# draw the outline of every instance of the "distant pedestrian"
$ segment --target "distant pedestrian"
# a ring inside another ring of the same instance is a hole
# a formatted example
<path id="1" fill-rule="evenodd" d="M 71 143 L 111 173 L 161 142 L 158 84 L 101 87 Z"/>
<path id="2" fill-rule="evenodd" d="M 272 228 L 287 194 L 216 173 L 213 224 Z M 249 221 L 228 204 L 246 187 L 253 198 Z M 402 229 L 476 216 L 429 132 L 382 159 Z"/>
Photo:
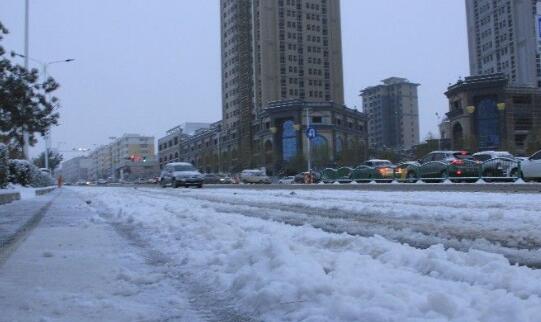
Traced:
<path id="1" fill-rule="evenodd" d="M 63 183 L 63 178 L 61 175 L 57 177 L 57 187 L 60 188 L 62 187 Z"/>

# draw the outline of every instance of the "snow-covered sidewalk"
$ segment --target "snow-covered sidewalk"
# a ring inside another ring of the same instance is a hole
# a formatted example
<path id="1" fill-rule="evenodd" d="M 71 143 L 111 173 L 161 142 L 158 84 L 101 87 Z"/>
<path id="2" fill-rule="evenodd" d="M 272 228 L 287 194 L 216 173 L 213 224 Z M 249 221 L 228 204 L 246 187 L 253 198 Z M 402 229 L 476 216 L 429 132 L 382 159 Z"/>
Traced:
<path id="1" fill-rule="evenodd" d="M 88 205 L 75 193 L 63 189 L 47 211 L 42 221 L 8 258 L 0 258 L 0 321 L 187 321 L 198 321 L 202 319 L 191 307 L 181 282 L 168 276 L 167 265 L 158 265 L 157 255 L 150 253 L 141 253 L 141 249 L 132 245 L 115 231 L 111 225 L 104 223 Z M 11 205 L 22 205 L 22 201 Z M 37 197 L 34 201 L 46 197 Z"/>
<path id="2" fill-rule="evenodd" d="M 375 194 L 364 192 L 304 192 L 300 195 L 276 194 L 270 191 L 174 190 L 119 188 L 72 188 L 87 199 L 93 200 L 92 207 L 106 220 L 145 241 L 144 249 L 155 251 L 169 259 L 169 275 L 182 276 L 193 289 L 205 290 L 199 296 L 200 304 L 223 303 L 243 316 L 265 321 L 509 321 L 541 321 L 541 271 L 512 265 L 502 255 L 476 250 L 462 252 L 436 245 L 423 250 L 378 237 L 366 237 L 330 233 L 299 222 L 270 222 L 272 205 L 266 218 L 257 215 L 263 208 L 232 206 L 230 202 L 237 200 L 274 204 L 279 216 L 283 204 L 296 204 L 300 207 L 318 207 L 324 213 L 360 209 L 365 201 L 371 216 L 421 218 L 425 216 L 439 221 L 454 220 L 465 223 L 473 221 L 480 226 L 491 221 L 532 228 L 540 221 L 533 216 L 540 203 L 526 196 L 518 196 L 531 204 L 522 206 L 513 195 L 514 200 L 483 200 L 484 195 L 422 193 L 423 197 L 409 193 Z M 497 209 L 518 206 L 514 217 Z M 471 200 L 474 210 L 488 208 L 479 215 L 471 211 Z M 446 213 L 437 209 L 443 202 Z M 225 207 L 216 207 L 221 202 Z"/>

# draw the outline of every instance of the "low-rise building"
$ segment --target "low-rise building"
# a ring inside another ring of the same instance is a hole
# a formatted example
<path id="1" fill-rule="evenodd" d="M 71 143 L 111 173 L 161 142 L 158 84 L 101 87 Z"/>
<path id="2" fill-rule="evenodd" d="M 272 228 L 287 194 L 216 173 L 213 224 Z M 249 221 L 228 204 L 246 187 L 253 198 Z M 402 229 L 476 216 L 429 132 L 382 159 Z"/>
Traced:
<path id="1" fill-rule="evenodd" d="M 90 157 L 95 161 L 95 169 L 92 171 L 94 179 L 131 180 L 152 178 L 159 175 L 159 164 L 155 154 L 154 141 L 154 137 L 135 134 L 124 134 L 122 137 L 116 138 L 109 144 L 98 148 L 90 153 Z"/>
<path id="2" fill-rule="evenodd" d="M 467 149 L 472 151 L 483 150 L 504 150 L 520 154 L 528 154 L 541 148 L 541 90 L 533 87 L 524 87 L 510 86 L 508 79 L 505 74 L 499 73 L 488 75 L 467 77 L 450 86 L 445 94 L 449 100 L 449 111 L 447 115 L 449 121 L 451 142 L 454 149 Z"/>
<path id="3" fill-rule="evenodd" d="M 158 139 L 158 159 L 160 170 L 166 164 L 170 162 L 179 162 L 180 160 L 181 147 L 180 143 L 184 140 L 188 139 L 190 135 L 184 133 L 183 127 L 179 125 L 167 131 L 165 136 Z"/>
<path id="4" fill-rule="evenodd" d="M 95 160 L 89 157 L 79 156 L 63 162 L 61 171 L 64 179 L 64 182 L 69 183 L 76 183 L 77 181 L 84 180 L 84 181 L 93 180 L 91 176 L 92 172 L 95 167 Z"/>

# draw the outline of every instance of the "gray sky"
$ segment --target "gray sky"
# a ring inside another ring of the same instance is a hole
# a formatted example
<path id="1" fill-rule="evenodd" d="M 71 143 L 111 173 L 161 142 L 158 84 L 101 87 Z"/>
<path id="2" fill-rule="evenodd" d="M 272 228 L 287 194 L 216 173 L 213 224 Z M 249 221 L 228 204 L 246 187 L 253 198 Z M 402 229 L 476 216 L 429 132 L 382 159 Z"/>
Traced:
<path id="1" fill-rule="evenodd" d="M 168 129 L 182 122 L 191 121 L 213 122 L 221 117 L 219 0 L 76 0 L 31 0 L 30 56 L 45 61 L 74 58 L 75 62 L 50 66 L 49 73 L 59 81 L 62 87 L 57 93 L 62 102 L 61 125 L 53 129 L 53 148 L 60 142 L 60 150 L 106 144 L 109 136 L 118 136 L 124 133 L 139 133 L 159 137 Z M 342 30 L 346 105 L 361 108 L 360 89 L 379 83 L 382 79 L 392 76 L 405 77 L 419 84 L 421 138 L 425 137 L 428 131 L 437 132 L 436 112 L 444 113 L 448 105 L 443 94 L 448 84 L 468 74 L 468 60 L 464 0 L 342 0 Z M 0 0 L 0 20 L 10 31 L 2 45 L 9 51 L 23 52 L 24 0 Z"/>

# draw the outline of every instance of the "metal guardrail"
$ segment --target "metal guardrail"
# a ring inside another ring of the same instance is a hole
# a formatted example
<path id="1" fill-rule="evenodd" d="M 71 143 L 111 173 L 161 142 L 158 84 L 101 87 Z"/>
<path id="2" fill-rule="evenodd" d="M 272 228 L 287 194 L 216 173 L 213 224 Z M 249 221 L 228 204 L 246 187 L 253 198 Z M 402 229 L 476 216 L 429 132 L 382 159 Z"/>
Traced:
<path id="1" fill-rule="evenodd" d="M 481 180 L 488 182 L 513 182 L 520 179 L 521 169 L 519 160 L 502 157 L 499 157 L 482 162 L 468 159 L 460 160 L 449 163 L 438 161 L 433 161 L 425 163 L 421 165 L 413 162 L 407 162 L 398 164 L 396 168 L 382 167 L 375 168 L 363 165 L 359 166 L 354 169 L 343 167 L 336 170 L 331 168 L 323 169 L 322 176 L 323 183 L 332 183 L 337 182 L 341 183 L 352 182 L 362 183 L 375 182 L 416 182 L 420 181 L 429 183 L 442 182 L 475 182 Z"/>

